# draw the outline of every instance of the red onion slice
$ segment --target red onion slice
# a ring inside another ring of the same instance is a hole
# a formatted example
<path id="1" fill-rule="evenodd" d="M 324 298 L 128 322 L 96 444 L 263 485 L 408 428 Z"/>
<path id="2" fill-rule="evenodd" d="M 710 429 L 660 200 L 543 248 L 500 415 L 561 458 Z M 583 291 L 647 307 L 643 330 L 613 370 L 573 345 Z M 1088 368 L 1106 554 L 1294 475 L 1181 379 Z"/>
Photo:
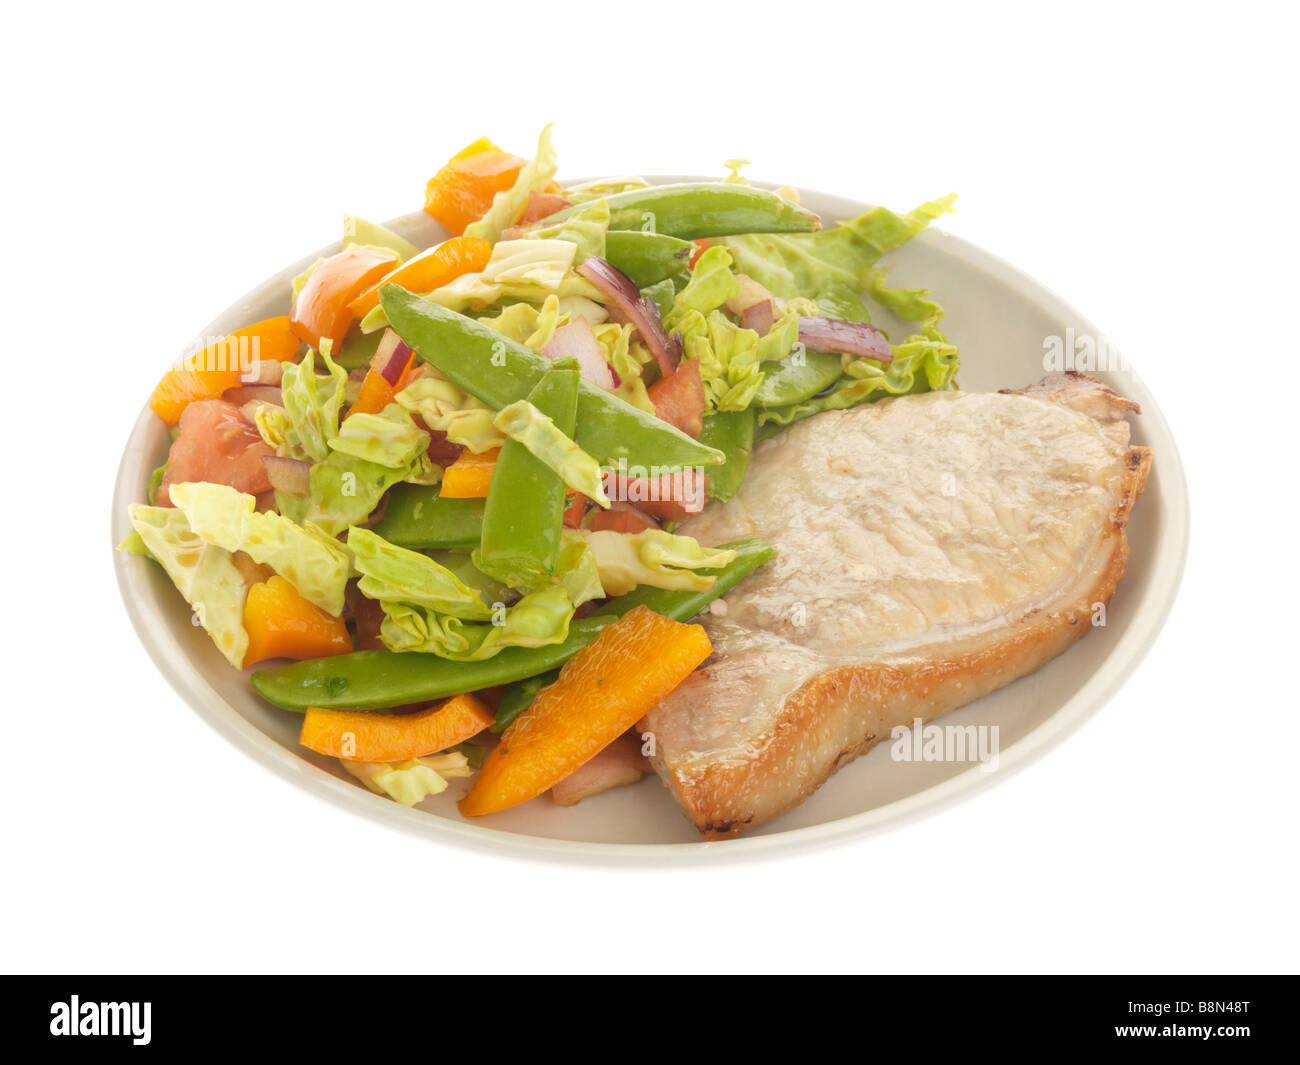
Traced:
<path id="1" fill-rule="evenodd" d="M 610 302 L 610 314 L 617 321 L 632 324 L 656 360 L 663 375 L 669 375 L 681 360 L 682 344 L 679 333 L 668 339 L 664 334 L 658 309 L 654 302 L 641 294 L 629 277 L 603 259 L 591 255 L 577 267 L 578 271 L 602 292 Z"/>
<path id="2" fill-rule="evenodd" d="M 573 357 L 578 361 L 581 376 L 600 388 L 612 391 L 616 386 L 613 373 L 605 360 L 603 350 L 596 338 L 590 324 L 585 318 L 577 317 L 556 330 L 542 350 L 543 355 L 553 360 L 565 357 Z"/>
<path id="3" fill-rule="evenodd" d="M 739 317 L 750 307 L 768 301 L 775 301 L 775 296 L 771 291 L 745 274 L 736 274 L 738 287 L 737 294 L 725 301 L 725 307 L 728 312 Z"/>
<path id="4" fill-rule="evenodd" d="M 776 321 L 775 303 L 771 298 L 746 307 L 740 314 L 740 323 L 743 328 L 755 331 L 761 336 L 766 335 Z"/>
<path id="5" fill-rule="evenodd" d="M 892 361 L 893 355 L 891 347 L 881 331 L 869 324 L 822 317 L 800 317 L 799 322 L 799 340 L 809 350 L 862 356 L 886 364 Z"/>
<path id="6" fill-rule="evenodd" d="M 310 462 L 274 456 L 264 456 L 262 460 L 272 487 L 277 490 L 291 495 L 302 496 L 310 495 Z"/>
<path id="7" fill-rule="evenodd" d="M 372 364 L 391 387 L 396 387 L 411 355 L 411 350 L 392 329 L 387 329 L 377 348 Z"/>
<path id="8" fill-rule="evenodd" d="M 241 383 L 245 385 L 261 385 L 280 386 L 286 362 L 273 360 L 258 360 L 252 364 L 248 371 L 241 375 Z"/>

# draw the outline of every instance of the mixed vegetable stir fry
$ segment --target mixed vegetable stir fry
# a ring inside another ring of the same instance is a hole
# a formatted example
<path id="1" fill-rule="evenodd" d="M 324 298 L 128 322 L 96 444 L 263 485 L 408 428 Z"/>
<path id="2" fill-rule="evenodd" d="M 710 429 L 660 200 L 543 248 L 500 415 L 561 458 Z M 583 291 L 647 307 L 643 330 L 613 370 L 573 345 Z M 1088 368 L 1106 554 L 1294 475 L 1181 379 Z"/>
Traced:
<path id="1" fill-rule="evenodd" d="M 951 387 L 958 351 L 938 329 L 942 311 L 924 290 L 889 288 L 878 261 L 953 206 L 949 196 L 901 216 L 879 207 L 827 230 L 791 191 L 750 187 L 736 162 L 721 182 L 654 186 L 635 178 L 560 186 L 549 126 L 530 162 L 481 139 L 457 154 L 427 184 L 424 208 L 450 235 L 424 251 L 384 227 L 347 217 L 342 248 L 293 280 L 286 315 L 253 324 L 187 358 L 160 381 L 149 404 L 173 435 L 146 501 L 130 506 L 132 535 L 120 546 L 164 568 L 216 646 L 236 669 L 284 660 L 251 673 L 252 688 L 274 706 L 303 715 L 301 744 L 341 763 L 370 789 L 409 805 L 446 788 L 449 777 L 476 777 L 460 808 L 467 817 L 493 813 L 550 791 L 564 805 L 643 775 L 646 763 L 630 728 L 711 653 L 708 635 L 693 619 L 773 555 L 762 541 L 707 546 L 674 530 L 691 514 L 737 493 L 756 442 L 803 418 L 888 396 Z M 873 304 L 916 326 L 896 344 L 870 321 Z"/>

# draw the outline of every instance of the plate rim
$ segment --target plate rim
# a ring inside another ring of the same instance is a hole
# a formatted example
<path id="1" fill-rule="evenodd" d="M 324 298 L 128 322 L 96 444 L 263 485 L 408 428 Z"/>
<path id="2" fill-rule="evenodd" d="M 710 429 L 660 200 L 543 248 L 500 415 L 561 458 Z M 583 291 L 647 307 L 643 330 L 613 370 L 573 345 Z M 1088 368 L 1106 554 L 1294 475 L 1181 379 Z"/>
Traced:
<path id="1" fill-rule="evenodd" d="M 745 861 L 818 849 L 900 827 L 1003 781 L 1059 744 L 1110 701 L 1156 644 L 1177 598 L 1186 564 L 1190 535 L 1190 508 L 1185 473 L 1178 447 L 1160 407 L 1131 362 L 1124 361 L 1142 409 L 1143 432 L 1159 456 L 1162 497 L 1169 521 L 1156 554 L 1149 587 L 1127 634 L 1083 685 L 1045 720 L 1000 753 L 998 767 L 990 773 L 975 765 L 941 782 L 874 809 L 804 827 L 728 840 L 672 843 L 616 843 L 555 839 L 433 816 L 374 795 L 323 770 L 279 745 L 237 712 L 183 654 L 166 655 L 158 633 L 169 630 L 130 579 L 132 558 L 114 550 L 116 582 L 132 626 L 156 668 L 193 712 L 227 742 L 259 764 L 311 794 L 368 821 L 458 849 L 551 863 L 636 866 Z M 944 250 L 1019 292 L 1027 292 L 1049 313 L 1097 337 L 1104 334 L 1068 301 L 1003 258 L 933 225 L 914 240 L 944 245 Z M 156 429 L 147 402 L 132 427 L 120 461 L 112 498 L 111 528 L 114 546 L 131 530 L 125 515 L 140 479 L 145 438 Z M 299 273 L 306 265 L 341 248 L 337 240 L 268 277 L 222 311 L 200 334 L 214 336 L 219 322 L 237 306 L 256 299 L 266 287 Z M 799 195 L 835 205 L 826 213 L 838 219 L 868 210 L 871 204 L 801 186 Z M 717 180 L 700 176 L 645 173 L 651 184 Z M 420 221 L 423 212 L 413 211 L 384 223 L 400 229 Z M 758 187 L 780 188 L 776 182 L 752 182 Z"/>

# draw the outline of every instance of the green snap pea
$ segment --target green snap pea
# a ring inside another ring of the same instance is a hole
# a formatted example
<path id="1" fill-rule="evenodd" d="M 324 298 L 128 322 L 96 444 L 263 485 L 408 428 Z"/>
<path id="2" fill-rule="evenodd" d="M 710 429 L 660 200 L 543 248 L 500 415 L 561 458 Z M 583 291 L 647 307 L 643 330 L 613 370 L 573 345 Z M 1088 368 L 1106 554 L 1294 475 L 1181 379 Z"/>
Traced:
<path id="1" fill-rule="evenodd" d="M 757 538 L 729 543 L 722 547 L 736 551 L 736 557 L 726 566 L 719 569 L 702 571 L 717 576 L 713 587 L 707 592 L 668 590 L 644 586 L 609 601 L 601 607 L 601 616 L 621 616 L 640 604 L 681 623 L 690 621 L 712 601 L 724 595 L 776 553 L 771 546 Z M 508 684 L 502 694 L 491 730 L 499 733 L 530 706 L 542 688 L 554 682 L 558 675 L 558 669 Z"/>
<path id="2" fill-rule="evenodd" d="M 561 544 L 566 488 L 562 479 L 518 441 L 510 438 L 503 445 L 493 472 L 483 517 L 480 552 L 476 564 L 484 573 L 512 584 L 529 584 L 555 573 Z M 579 373 L 576 360 L 564 359 L 548 370 L 528 395 L 528 400 L 567 436 L 573 437 L 577 407 Z"/>
<path id="3" fill-rule="evenodd" d="M 367 650 L 255 671 L 251 679 L 254 690 L 270 703 L 284 710 L 302 712 L 311 707 L 362 710 L 375 710 L 438 699 L 500 685 L 536 675 L 556 667 L 589 642 L 613 618 L 596 616 L 572 621 L 565 641 L 542 647 L 506 647 L 493 657 L 479 662 L 457 662 L 426 653 Z"/>
<path id="4" fill-rule="evenodd" d="M 781 361 L 766 373 L 754 396 L 754 404 L 764 408 L 789 405 L 807 400 L 834 384 L 842 375 L 842 357 L 838 354 L 819 352 L 797 352 Z"/>
<path id="5" fill-rule="evenodd" d="M 399 484 L 387 492 L 384 515 L 373 531 L 395 545 L 415 550 L 438 549 L 459 549 L 476 547 L 480 543 L 485 503 L 483 499 L 440 498 L 438 486 Z"/>
<path id="6" fill-rule="evenodd" d="M 708 494 L 711 499 L 725 501 L 733 497 L 739 489 L 746 475 L 754 440 L 755 412 L 748 408 L 741 411 L 716 412 L 705 415 L 700 440 L 723 452 L 727 459 L 723 464 L 710 470 L 708 474 Z"/>
<path id="7" fill-rule="evenodd" d="M 390 283 L 380 289 L 381 302 L 393 328 L 424 362 L 429 363 L 460 387 L 497 410 L 526 397 L 552 364 L 546 359 L 483 324 L 426 300 Z M 661 474 L 688 467 L 717 465 L 725 459 L 721 452 L 705 445 L 658 418 L 635 407 L 583 378 L 579 380 L 575 441 L 604 466 L 657 467 Z"/>
<path id="8" fill-rule="evenodd" d="M 769 191 L 744 185 L 718 182 L 671 184 L 628 190 L 605 198 L 611 212 L 610 231 L 651 231 L 687 240 L 709 237 L 757 233 L 811 232 L 820 228 L 820 220 L 816 214 Z M 560 221 L 576 209 L 568 208 L 543 221 L 549 223 Z"/>
<path id="9" fill-rule="evenodd" d="M 673 279 L 669 278 L 641 290 L 643 296 L 647 297 L 655 304 L 661 316 L 666 316 L 672 307 L 677 290 Z"/>
<path id="10" fill-rule="evenodd" d="M 372 361 L 385 330 L 379 329 L 367 334 L 357 328 L 349 331 L 338 353 L 332 356 L 336 364 L 350 370 L 366 366 Z"/>
<path id="11" fill-rule="evenodd" d="M 554 669 L 536 676 L 517 681 L 505 686 L 500 698 L 493 723 L 489 729 L 494 733 L 501 733 L 520 715 L 531 706 L 540 691 L 556 681 L 559 675 L 559 669 Z"/>
<path id="12" fill-rule="evenodd" d="M 689 276 L 690 270 L 689 259 L 692 248 L 691 242 L 661 233 L 633 231 L 610 231 L 606 237 L 606 260 L 630 278 L 640 290 L 672 278 Z"/>

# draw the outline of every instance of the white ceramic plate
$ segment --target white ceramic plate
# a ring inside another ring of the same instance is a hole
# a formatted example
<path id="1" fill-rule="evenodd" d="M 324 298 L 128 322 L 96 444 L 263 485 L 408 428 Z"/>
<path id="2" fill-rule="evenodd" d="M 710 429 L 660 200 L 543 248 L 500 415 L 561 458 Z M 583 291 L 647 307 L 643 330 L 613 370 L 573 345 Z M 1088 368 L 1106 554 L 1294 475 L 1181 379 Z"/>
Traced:
<path id="1" fill-rule="evenodd" d="M 893 762 L 886 743 L 843 769 L 803 805 L 741 839 L 703 843 L 654 776 L 564 809 L 543 798 L 479 821 L 462 820 L 454 805 L 469 783 L 455 780 L 449 790 L 411 810 L 369 793 L 330 760 L 296 745 L 300 718 L 263 703 L 218 653 L 159 567 L 141 558 L 115 554 L 119 584 L 130 618 L 153 660 L 183 699 L 220 734 L 268 768 L 342 808 L 441 842 L 547 859 L 686 862 L 777 853 L 856 836 L 971 790 L 1054 745 L 1107 701 L 1143 657 L 1172 607 L 1184 564 L 1188 538 L 1188 502 L 1179 453 L 1154 399 L 1132 369 L 1095 374 L 1143 407 L 1135 422 L 1135 442 L 1154 448 L 1153 472 L 1129 525 L 1131 553 L 1127 575 L 1108 611 L 1107 622 L 1045 668 L 961 709 L 948 719 L 954 723 L 1000 725 L 1001 756 L 994 774 L 969 764 Z M 1006 263 L 934 228 L 890 256 L 894 284 L 930 288 L 948 312 L 943 328 L 962 348 L 960 384 L 969 391 L 1029 385 L 1044 375 L 1044 338 L 1103 334 L 1062 300 Z M 128 533 L 127 504 L 145 499 L 149 475 L 167 456 L 168 431 L 146 406 L 133 429 L 121 462 L 113 503 L 112 530 L 115 544 Z M 257 287 L 203 330 L 202 336 L 224 335 L 255 320 L 286 313 L 290 279 L 318 257 L 340 250 L 337 244 L 311 254 Z M 862 213 L 868 204 L 805 190 L 801 200 L 830 224 Z M 388 224 L 422 248 L 446 237 L 445 231 L 421 211 Z M 701 180 L 666 175 L 656 181 Z"/>

